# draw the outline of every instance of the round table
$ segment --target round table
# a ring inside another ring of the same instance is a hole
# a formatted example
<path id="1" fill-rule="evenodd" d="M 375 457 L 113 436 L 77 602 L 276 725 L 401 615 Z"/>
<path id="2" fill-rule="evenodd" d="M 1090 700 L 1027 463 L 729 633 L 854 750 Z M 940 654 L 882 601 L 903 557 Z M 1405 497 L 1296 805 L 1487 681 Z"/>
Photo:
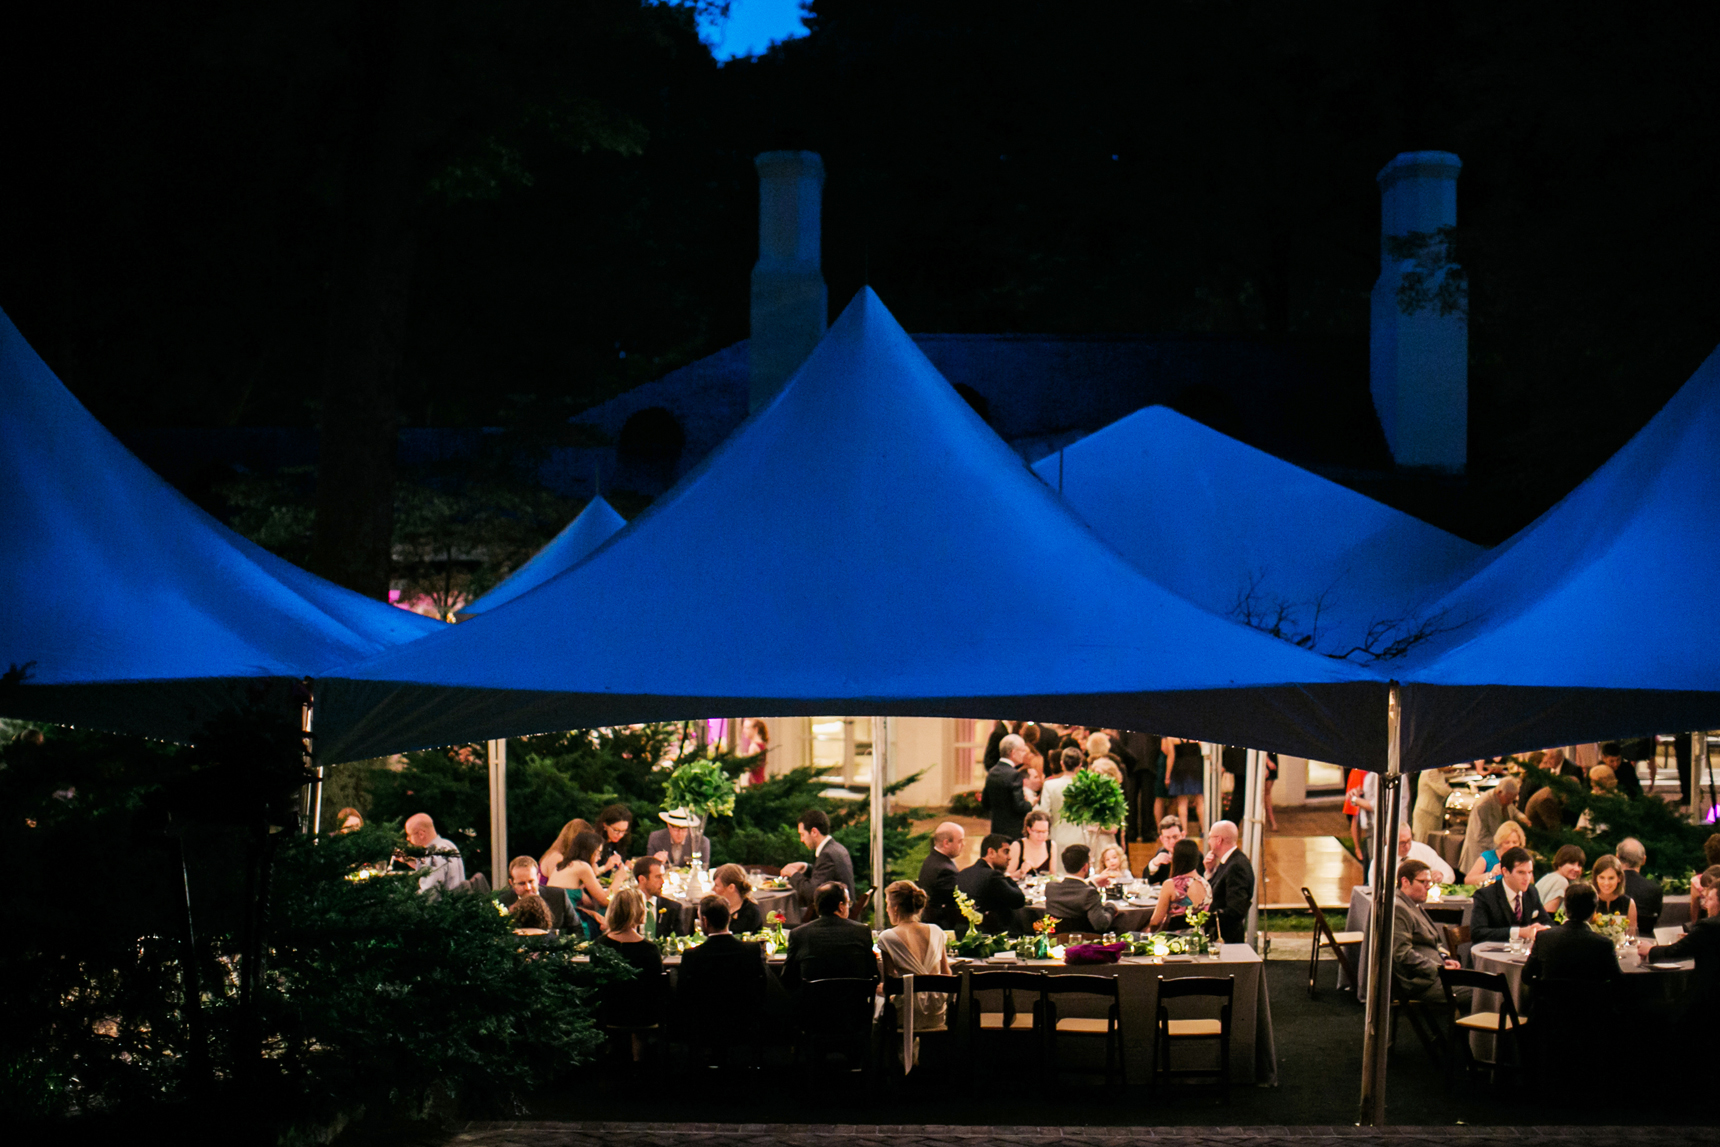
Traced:
<path id="1" fill-rule="evenodd" d="M 1619 961 L 1629 1001 L 1639 1004 L 1678 998 L 1687 990 L 1693 973 L 1689 962 L 1653 967 L 1641 963 L 1634 948 L 1620 954 Z M 1470 950 L 1472 966 L 1479 971 L 1502 974 L 1509 985 L 1519 1017 L 1523 1015 L 1526 1002 L 1523 986 L 1523 974 L 1529 952 L 1512 952 L 1508 943 L 1489 942 L 1475 945 Z M 1471 1048 L 1478 1060 L 1493 1061 L 1495 1037 L 1490 1034 L 1471 1032 Z M 1471 1011 L 1498 1011 L 1501 1001 L 1496 992 L 1476 991 Z"/>

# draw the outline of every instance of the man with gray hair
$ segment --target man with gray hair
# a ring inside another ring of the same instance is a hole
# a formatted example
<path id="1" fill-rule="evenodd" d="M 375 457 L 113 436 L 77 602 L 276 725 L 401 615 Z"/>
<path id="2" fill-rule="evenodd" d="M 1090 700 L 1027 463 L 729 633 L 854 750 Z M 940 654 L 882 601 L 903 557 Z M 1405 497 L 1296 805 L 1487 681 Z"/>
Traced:
<path id="1" fill-rule="evenodd" d="M 1207 834 L 1209 849 L 1205 857 L 1205 867 L 1212 892 L 1212 909 L 1220 940 L 1226 943 L 1245 943 L 1247 919 L 1256 889 L 1256 876 L 1249 859 L 1237 846 L 1239 836 L 1237 825 L 1221 819 L 1213 824 Z"/>
<path id="2" fill-rule="evenodd" d="M 1646 861 L 1646 850 L 1637 838 L 1624 838 L 1614 852 L 1624 874 L 1624 890 L 1636 904 L 1639 934 L 1652 935 L 1663 910 L 1664 894 L 1659 883 L 1643 875 L 1640 870 Z"/>
<path id="3" fill-rule="evenodd" d="M 922 913 L 922 922 L 935 924 L 947 931 L 955 930 L 961 917 L 954 898 L 958 868 L 957 861 L 965 845 L 965 831 L 962 826 L 953 822 L 943 822 L 934 831 L 930 850 L 919 871 L 918 885 L 927 894 L 927 904 Z"/>
<path id="4" fill-rule="evenodd" d="M 999 762 L 988 771 L 981 798 L 982 807 L 990 814 L 992 834 L 1007 836 L 1012 841 L 1022 837 L 1023 819 L 1033 806 L 1023 791 L 1023 776 L 1019 766 L 1027 759 L 1029 751 L 1026 739 L 1012 732 L 1001 739 L 999 746 Z"/>
<path id="5" fill-rule="evenodd" d="M 1470 814 L 1466 835 L 1457 870 L 1467 873 L 1481 853 L 1492 847 L 1497 829 L 1509 818 L 1528 828 L 1528 818 L 1515 807 L 1519 786 L 1515 777 L 1506 776 L 1490 794 L 1477 797 Z"/>

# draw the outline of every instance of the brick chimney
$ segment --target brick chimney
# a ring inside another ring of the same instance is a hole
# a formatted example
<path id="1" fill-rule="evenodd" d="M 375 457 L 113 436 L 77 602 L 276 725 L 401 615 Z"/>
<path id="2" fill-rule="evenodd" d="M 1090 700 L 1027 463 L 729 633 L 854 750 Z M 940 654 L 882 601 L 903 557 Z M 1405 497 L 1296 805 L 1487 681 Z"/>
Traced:
<path id="1" fill-rule="evenodd" d="M 1450 261 L 1440 231 L 1456 224 L 1456 183 L 1462 164 L 1457 156 L 1444 151 L 1400 153 L 1377 176 L 1382 195 L 1381 270 L 1371 296 L 1370 381 L 1372 396 L 1389 447 L 1398 466 L 1462 474 L 1467 462 L 1467 301 L 1460 269 Z"/>
<path id="2" fill-rule="evenodd" d="M 750 410 L 766 404 L 811 352 L 825 332 L 828 318 L 827 290 L 821 272 L 821 205 L 824 171 L 820 155 L 802 150 L 761 153 L 755 160 L 760 179 L 759 256 L 751 275 Z"/>

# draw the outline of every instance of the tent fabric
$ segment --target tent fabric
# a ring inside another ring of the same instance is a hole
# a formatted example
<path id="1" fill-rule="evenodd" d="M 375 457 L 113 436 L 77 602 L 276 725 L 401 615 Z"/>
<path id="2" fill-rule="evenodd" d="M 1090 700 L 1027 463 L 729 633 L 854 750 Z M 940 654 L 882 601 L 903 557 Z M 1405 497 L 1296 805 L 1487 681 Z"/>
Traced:
<path id="1" fill-rule="evenodd" d="M 583 562 L 496 610 L 318 681 L 318 724 L 326 761 L 565 728 L 755 712 L 795 715 L 837 711 L 933 716 L 1010 712 L 1249 744 L 1341 763 L 1378 763 L 1384 752 L 1385 685 L 1372 674 L 1215 616 L 1148 579 L 1077 520 L 939 375 L 870 290 L 863 290 L 784 389 L 660 501 Z M 746 546 L 697 547 L 715 522 L 748 524 Z"/>
<path id="2" fill-rule="evenodd" d="M 516 571 L 488 592 L 458 611 L 456 615 L 462 621 L 492 609 L 527 592 L 581 561 L 626 525 L 626 521 L 599 495 L 594 497 L 580 513 L 542 549 Z"/>
<path id="3" fill-rule="evenodd" d="M 1435 604 L 1451 621 L 1446 631 L 1406 658 L 1403 739 L 1404 767 L 1422 768 L 1540 746 L 1720 726 L 1720 651 L 1715 615 L 1720 595 L 1720 351 L 1715 351 L 1658 414 L 1630 442 L 1553 508 L 1501 546 L 1482 569 Z"/>
<path id="4" fill-rule="evenodd" d="M 1096 532 L 1151 578 L 1215 612 L 1236 618 L 1326 654 L 1371 663 L 1394 643 L 1428 629 L 1425 608 L 1482 562 L 1483 548 L 1211 429 L 1162 405 L 1142 409 L 1036 462 L 1033 468 Z"/>
<path id="5" fill-rule="evenodd" d="M 236 535 L 191 503 L 125 449 L 71 395 L 4 314 L 0 313 L 0 534 L 6 540 L 0 587 L 7 608 L 0 622 L 0 665 L 24 680 L 0 687 L 0 711 L 8 716 L 75 724 L 174 740 L 189 740 L 211 714 L 243 698 L 261 680 L 313 676 L 445 627 L 439 623 L 343 589 L 296 568 Z"/>

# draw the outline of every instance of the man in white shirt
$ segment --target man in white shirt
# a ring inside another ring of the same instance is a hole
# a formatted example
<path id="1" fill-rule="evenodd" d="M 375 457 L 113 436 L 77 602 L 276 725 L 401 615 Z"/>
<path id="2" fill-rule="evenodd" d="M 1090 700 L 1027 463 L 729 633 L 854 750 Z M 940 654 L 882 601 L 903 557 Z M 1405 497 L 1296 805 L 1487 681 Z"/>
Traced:
<path id="1" fill-rule="evenodd" d="M 1455 875 L 1452 868 L 1427 844 L 1413 840 L 1412 829 L 1407 825 L 1400 825 L 1398 850 L 1394 868 L 1407 860 L 1420 860 L 1433 871 L 1435 883 L 1455 883 Z M 1369 888 L 1374 887 L 1370 868 Z"/>
<path id="2" fill-rule="evenodd" d="M 463 860 L 457 847 L 453 842 L 439 836 L 432 819 L 428 814 L 420 813 L 408 818 L 404 825 L 404 833 L 411 844 L 426 851 L 425 857 L 407 860 L 420 875 L 419 888 L 422 893 L 451 891 L 465 881 Z"/>

